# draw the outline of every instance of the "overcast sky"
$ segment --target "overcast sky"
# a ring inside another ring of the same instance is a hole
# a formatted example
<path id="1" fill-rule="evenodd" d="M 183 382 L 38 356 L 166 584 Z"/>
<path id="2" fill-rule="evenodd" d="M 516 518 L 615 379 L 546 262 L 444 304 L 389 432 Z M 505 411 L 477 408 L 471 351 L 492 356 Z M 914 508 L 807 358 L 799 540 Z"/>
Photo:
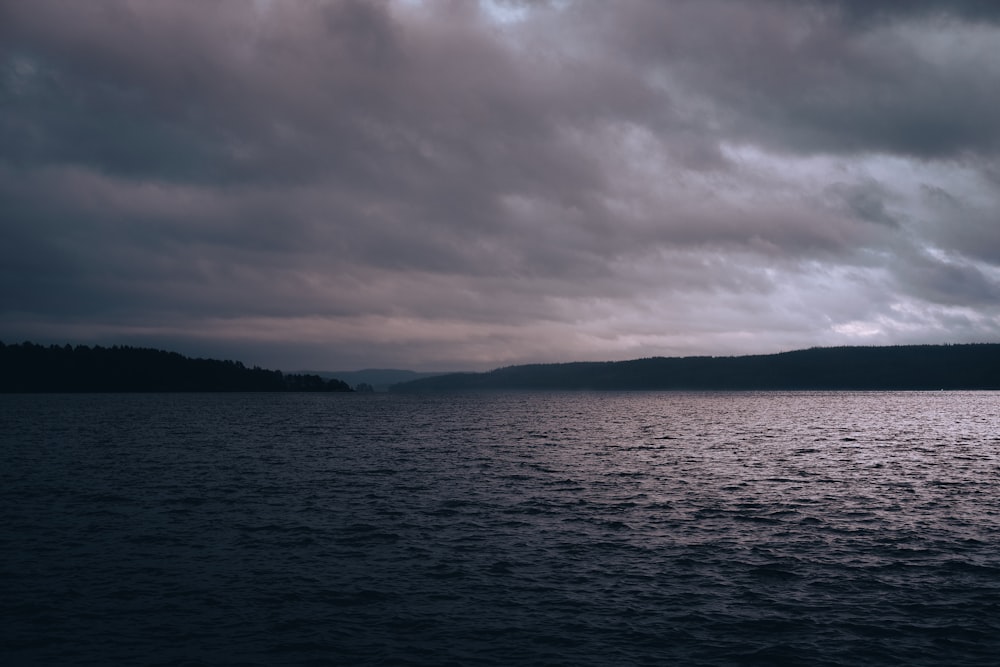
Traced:
<path id="1" fill-rule="evenodd" d="M 0 9 L 0 341 L 146 345 L 289 370 L 382 367 L 459 370 L 532 362 L 777 352 L 811 346 L 1000 341 L 1000 3 L 993 0 L 338 0 L 327 2 L 266 0 L 5 0 Z"/>

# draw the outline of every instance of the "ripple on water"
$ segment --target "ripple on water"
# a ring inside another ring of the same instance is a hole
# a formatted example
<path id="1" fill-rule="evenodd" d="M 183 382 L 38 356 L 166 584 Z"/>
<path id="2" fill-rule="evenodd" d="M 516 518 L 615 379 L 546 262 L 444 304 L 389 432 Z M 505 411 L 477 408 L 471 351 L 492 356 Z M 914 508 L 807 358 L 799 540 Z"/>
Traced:
<path id="1" fill-rule="evenodd" d="M 0 503 L 4 661 L 9 664 L 236 663 L 455 665 L 854 664 L 991 665 L 1000 653 L 1000 512 L 994 506 L 1000 475 L 1000 424 L 995 393 L 844 393 L 633 393 L 320 396 L 316 395 L 2 396 Z"/>

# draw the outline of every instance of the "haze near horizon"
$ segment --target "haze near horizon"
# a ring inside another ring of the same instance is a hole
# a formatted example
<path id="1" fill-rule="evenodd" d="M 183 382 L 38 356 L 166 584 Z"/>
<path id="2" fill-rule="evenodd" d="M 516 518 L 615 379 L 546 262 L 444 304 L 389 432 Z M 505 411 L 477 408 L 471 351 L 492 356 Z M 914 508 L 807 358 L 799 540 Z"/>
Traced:
<path id="1" fill-rule="evenodd" d="M 278 369 L 480 370 L 522 363 L 770 353 L 819 346 L 1000 341 L 1000 4 L 978 0 L 804 0 L 623 0 L 379 0 L 131 3 L 124 0 L 36 1 L 0 5 L 0 341 L 148 346 Z"/>

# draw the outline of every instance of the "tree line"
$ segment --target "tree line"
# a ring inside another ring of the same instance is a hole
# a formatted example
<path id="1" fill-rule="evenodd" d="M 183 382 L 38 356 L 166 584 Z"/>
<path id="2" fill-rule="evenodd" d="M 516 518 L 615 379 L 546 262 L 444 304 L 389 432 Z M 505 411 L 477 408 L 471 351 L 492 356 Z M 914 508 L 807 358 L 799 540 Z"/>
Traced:
<path id="1" fill-rule="evenodd" d="M 512 389 L 549 390 L 885 390 L 1000 389 L 1000 344 L 963 344 L 816 348 L 775 354 L 726 357 L 658 357 L 616 362 L 583 362 L 510 366 L 483 373 L 458 373 L 427 378 L 392 386 L 391 391 L 408 392 Z"/>
<path id="2" fill-rule="evenodd" d="M 285 374 L 280 371 L 246 366 L 240 361 L 191 358 L 172 352 L 157 349 L 116 345 L 111 347 L 76 345 L 41 345 L 28 342 L 7 345 L 0 341 L 0 392 L 284 392 L 349 392 L 353 390 L 345 383 L 337 379 L 326 380 L 314 374 Z"/>

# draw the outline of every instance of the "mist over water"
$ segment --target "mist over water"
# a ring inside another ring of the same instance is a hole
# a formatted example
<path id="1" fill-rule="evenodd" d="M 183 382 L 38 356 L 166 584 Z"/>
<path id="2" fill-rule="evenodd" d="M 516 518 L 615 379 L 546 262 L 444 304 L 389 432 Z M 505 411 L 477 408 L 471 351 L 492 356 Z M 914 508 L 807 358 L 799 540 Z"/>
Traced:
<path id="1" fill-rule="evenodd" d="M 155 395 L 0 395 L 1 660 L 6 664 L 753 665 L 992 665 L 1000 654 L 1000 398 L 997 392 L 663 393 L 507 393 L 456 395 L 169 394 Z"/>

